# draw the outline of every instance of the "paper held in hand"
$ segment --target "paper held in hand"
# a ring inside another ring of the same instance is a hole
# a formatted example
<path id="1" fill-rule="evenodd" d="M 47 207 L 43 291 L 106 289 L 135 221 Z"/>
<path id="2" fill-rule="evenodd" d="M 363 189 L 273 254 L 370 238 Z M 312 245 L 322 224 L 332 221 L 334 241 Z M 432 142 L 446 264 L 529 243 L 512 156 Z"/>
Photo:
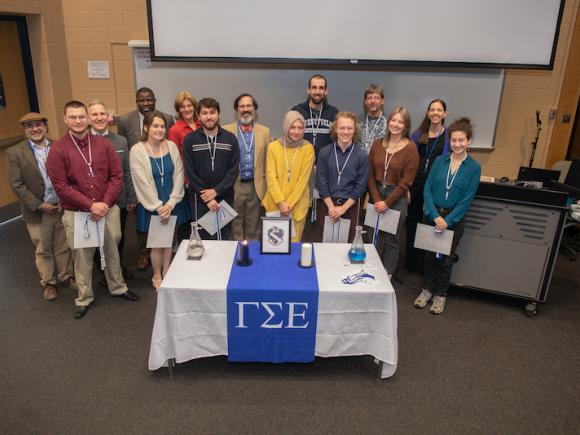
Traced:
<path id="1" fill-rule="evenodd" d="M 174 235 L 177 218 L 177 216 L 172 215 L 166 223 L 162 223 L 160 217 L 156 215 L 152 215 L 150 221 L 146 248 L 169 248 L 173 246 Z"/>
<path id="2" fill-rule="evenodd" d="M 329 216 L 325 216 L 324 222 L 323 233 L 323 243 L 347 243 L 350 227 L 350 219 L 340 219 L 334 223 Z"/>
<path id="3" fill-rule="evenodd" d="M 266 212 L 265 215 L 267 217 L 282 217 L 280 211 L 274 211 L 270 212 Z M 291 237 L 295 237 L 296 232 L 295 231 L 294 222 L 292 219 L 291 224 Z"/>
<path id="4" fill-rule="evenodd" d="M 203 216 L 198 220 L 198 224 L 206 230 L 212 236 L 217 233 L 218 229 L 218 223 L 220 230 L 226 225 L 230 222 L 238 215 L 236 211 L 223 199 L 219 204 L 221 210 L 215 211 L 209 211 Z"/>
<path id="5" fill-rule="evenodd" d="M 104 246 L 105 221 L 106 217 L 102 218 L 97 222 L 90 219 L 91 212 L 74 212 L 74 241 L 73 248 L 76 249 Z"/>
<path id="6" fill-rule="evenodd" d="M 435 231 L 433 226 L 418 223 L 414 245 L 415 249 L 416 248 L 446 255 L 450 255 L 454 232 L 451 230 L 446 230 L 441 233 Z"/>
<path id="7" fill-rule="evenodd" d="M 398 210 L 388 209 L 385 213 L 379 214 L 375 211 L 374 204 L 369 203 L 367 208 L 364 222 L 365 226 L 368 226 L 374 229 L 378 227 L 378 230 L 392 234 L 396 234 L 400 217 L 400 213 Z"/>

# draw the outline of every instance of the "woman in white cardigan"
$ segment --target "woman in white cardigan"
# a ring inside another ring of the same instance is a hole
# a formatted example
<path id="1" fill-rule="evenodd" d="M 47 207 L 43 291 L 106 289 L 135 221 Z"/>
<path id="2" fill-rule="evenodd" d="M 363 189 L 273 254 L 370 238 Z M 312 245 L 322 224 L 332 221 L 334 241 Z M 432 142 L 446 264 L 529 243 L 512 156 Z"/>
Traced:
<path id="1" fill-rule="evenodd" d="M 131 174 L 137 197 L 139 203 L 136 210 L 137 231 L 148 232 L 151 216 L 158 215 L 163 223 L 167 223 L 171 215 L 177 215 L 177 226 L 190 219 L 190 213 L 186 201 L 183 201 L 184 193 L 184 174 L 182 160 L 177 146 L 172 142 L 165 139 L 166 128 L 164 119 L 160 112 L 154 111 L 146 115 L 143 124 L 143 132 L 140 141 L 131 147 L 130 156 Z M 150 254 L 153 271 L 152 283 L 154 287 L 158 289 L 171 261 L 172 248 L 152 248 Z"/>

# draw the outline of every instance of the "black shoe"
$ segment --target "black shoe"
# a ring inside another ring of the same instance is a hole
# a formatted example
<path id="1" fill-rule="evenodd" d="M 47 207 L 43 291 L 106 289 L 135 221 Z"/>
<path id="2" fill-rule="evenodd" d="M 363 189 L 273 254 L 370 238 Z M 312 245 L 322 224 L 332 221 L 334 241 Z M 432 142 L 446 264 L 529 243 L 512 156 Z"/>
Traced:
<path id="1" fill-rule="evenodd" d="M 74 314 L 74 318 L 76 319 L 80 319 L 85 316 L 89 309 L 89 306 L 76 306 L 75 309 Z"/>
<path id="2" fill-rule="evenodd" d="M 122 267 L 122 275 L 125 280 L 131 280 L 135 277 L 134 276 L 129 270 L 124 267 Z"/>
<path id="3" fill-rule="evenodd" d="M 130 290 L 126 290 L 128 291 L 118 296 L 119 297 L 129 301 L 137 301 L 139 300 L 139 296 L 135 293 Z"/>

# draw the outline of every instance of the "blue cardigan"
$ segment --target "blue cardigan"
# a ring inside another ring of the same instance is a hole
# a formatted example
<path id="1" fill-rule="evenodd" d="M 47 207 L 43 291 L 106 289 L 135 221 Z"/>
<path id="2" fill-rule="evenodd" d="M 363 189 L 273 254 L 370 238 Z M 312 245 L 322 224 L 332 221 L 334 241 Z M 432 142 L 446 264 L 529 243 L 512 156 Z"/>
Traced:
<path id="1" fill-rule="evenodd" d="M 446 181 L 451 157 L 450 153 L 437 157 L 427 179 L 424 190 L 424 213 L 432 223 L 440 215 L 436 208 L 438 207 L 453 210 L 444 218 L 449 227 L 455 226 L 465 215 L 477 191 L 479 184 L 481 172 L 481 168 L 480 164 L 468 155 L 457 170 L 455 179 L 449 191 L 447 199 L 445 198 L 446 190 Z"/>

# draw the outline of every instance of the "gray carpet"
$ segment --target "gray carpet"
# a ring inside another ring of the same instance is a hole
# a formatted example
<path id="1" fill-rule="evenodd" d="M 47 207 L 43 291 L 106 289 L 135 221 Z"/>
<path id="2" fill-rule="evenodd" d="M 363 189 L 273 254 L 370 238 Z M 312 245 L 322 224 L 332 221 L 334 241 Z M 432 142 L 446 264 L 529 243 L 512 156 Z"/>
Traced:
<path id="1" fill-rule="evenodd" d="M 411 307 L 416 290 L 396 282 L 399 316 L 399 367 L 394 377 L 379 382 L 376 378 L 376 367 L 370 357 L 319 359 L 310 365 L 229 364 L 224 357 L 201 359 L 180 365 L 173 380 L 168 378 L 165 369 L 152 373 L 146 369 L 156 298 L 149 284 L 149 272 L 137 272 L 129 287 L 141 296 L 141 302 L 133 303 L 110 297 L 103 288 L 96 286 L 97 301 L 82 321 L 73 320 L 74 292 L 64 288 L 58 301 L 44 302 L 33 263 L 33 250 L 21 221 L 0 227 L 1 282 L 0 297 L 0 434 L 211 433 L 503 433 L 580 433 L 580 272 L 577 264 L 560 255 L 546 305 L 540 306 L 538 316 L 527 319 L 520 300 L 452 289 L 444 315 L 438 317 Z M 401 273 L 401 279 L 409 283 L 414 279 Z M 129 251 L 135 242 L 128 240 Z"/>

